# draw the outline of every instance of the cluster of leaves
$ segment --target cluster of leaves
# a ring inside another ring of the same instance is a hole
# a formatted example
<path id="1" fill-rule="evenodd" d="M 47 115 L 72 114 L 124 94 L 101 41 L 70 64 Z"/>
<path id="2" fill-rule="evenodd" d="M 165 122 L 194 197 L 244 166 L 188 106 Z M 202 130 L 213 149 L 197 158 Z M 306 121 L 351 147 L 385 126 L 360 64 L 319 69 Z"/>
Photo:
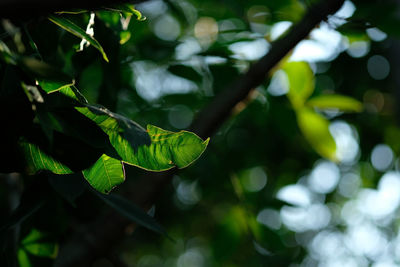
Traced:
<path id="1" fill-rule="evenodd" d="M 362 111 L 363 107 L 362 103 L 355 99 L 347 96 L 335 94 L 328 94 L 318 95 L 308 99 L 313 94 L 315 87 L 314 74 L 306 62 L 288 62 L 282 66 L 282 70 L 287 74 L 289 86 L 289 90 L 287 96 L 296 114 L 299 127 L 304 136 L 314 149 L 318 153 L 322 156 L 333 161 L 341 161 L 337 157 L 336 148 L 336 144 L 329 130 L 329 120 L 315 110 L 323 111 L 356 112 Z"/>
<path id="2" fill-rule="evenodd" d="M 75 85 L 75 80 L 58 68 L 44 61 L 47 56 L 41 54 L 33 38 L 24 24 L 14 26 L 9 20 L 3 20 L 4 33 L 0 43 L 0 66 L 2 81 L 0 94 L 3 118 L 1 143 L 3 159 L 0 164 L 0 173 L 19 172 L 26 175 L 31 175 L 37 179 L 44 175 L 55 190 L 73 204 L 74 200 L 87 188 L 84 179 L 89 183 L 95 193 L 106 203 L 134 221 L 160 233 L 165 233 L 161 226 L 151 217 L 128 201 L 117 195 L 106 195 L 115 187 L 125 181 L 124 163 L 150 171 L 162 171 L 174 168 L 185 168 L 198 158 L 205 150 L 209 140 L 203 140 L 193 133 L 185 131 L 175 132 L 167 131 L 149 124 L 145 130 L 135 122 L 100 105 L 90 104 Z M 66 17 L 66 13 L 74 15 L 87 12 L 83 10 L 75 10 L 70 12 L 59 12 L 48 17 L 48 24 L 54 23 L 70 33 L 82 39 L 83 44 L 90 45 L 99 51 L 105 61 L 109 61 L 106 52 L 90 31 L 90 26 L 86 31 Z M 21 266 L 30 266 L 27 253 L 39 256 L 54 258 L 57 253 L 56 245 L 48 243 L 40 243 L 44 234 L 32 228 L 32 231 L 22 240 L 18 255 Z M 22 203 L 1 228 L 3 234 L 20 223 L 38 210 L 41 199 L 37 198 L 33 201 L 36 208 L 32 209 L 32 203 Z M 130 5 L 117 5 L 103 8 L 107 12 L 122 14 L 128 18 L 133 15 L 142 20 L 142 15 Z M 20 27 L 25 27 L 23 35 Z"/>

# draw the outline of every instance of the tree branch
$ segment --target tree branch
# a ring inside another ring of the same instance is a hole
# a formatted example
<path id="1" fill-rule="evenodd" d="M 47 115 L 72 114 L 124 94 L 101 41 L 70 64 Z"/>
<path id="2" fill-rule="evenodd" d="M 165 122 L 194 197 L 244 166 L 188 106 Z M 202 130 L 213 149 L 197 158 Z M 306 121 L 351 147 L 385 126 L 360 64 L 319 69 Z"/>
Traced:
<path id="1" fill-rule="evenodd" d="M 194 122 L 191 129 L 203 138 L 210 136 L 229 118 L 235 105 L 244 100 L 253 89 L 260 85 L 271 70 L 280 60 L 303 39 L 306 38 L 312 29 L 329 15 L 335 13 L 342 5 L 345 0 L 321 0 L 321 2 L 310 8 L 308 12 L 300 22 L 292 28 L 286 36 L 273 43 L 269 52 L 255 64 L 251 66 L 247 73 L 241 76 L 221 93 L 206 107 L 202 111 Z M 83 229 L 71 237 L 61 249 L 56 266 L 89 266 L 89 263 L 98 257 L 104 255 L 122 239 L 125 235 L 125 229 L 133 223 L 118 216 L 111 212 L 106 216 L 97 221 L 94 225 L 88 225 Z M 162 173 L 151 173 L 140 179 L 133 189 L 136 191 L 130 194 L 130 199 L 140 205 L 144 208 L 148 208 L 150 203 L 160 194 L 158 194 L 170 180 L 173 174 L 176 170 Z"/>

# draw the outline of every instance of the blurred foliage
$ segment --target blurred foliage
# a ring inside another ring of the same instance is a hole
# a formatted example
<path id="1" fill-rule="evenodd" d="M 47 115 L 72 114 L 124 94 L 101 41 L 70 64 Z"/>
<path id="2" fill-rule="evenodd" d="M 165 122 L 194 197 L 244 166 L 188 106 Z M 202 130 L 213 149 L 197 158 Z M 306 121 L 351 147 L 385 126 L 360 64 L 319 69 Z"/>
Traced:
<path id="1" fill-rule="evenodd" d="M 0 189 L 1 209 L 0 248 L 11 259 L 9 232 L 17 225 L 20 232 L 15 253 L 21 266 L 50 266 L 58 248 L 76 226 L 99 218 L 105 211 L 104 203 L 142 226 L 114 250 L 128 266 L 303 266 L 399 266 L 398 225 L 398 210 L 400 203 L 398 86 L 400 82 L 396 74 L 400 68 L 398 16 L 398 1 L 346 1 L 343 9 L 323 22 L 267 76 L 265 82 L 235 107 L 232 116 L 218 131 L 209 143 L 184 130 L 189 128 L 197 114 L 220 92 L 228 87 L 270 48 L 271 43 L 287 31 L 287 27 L 299 21 L 314 1 L 304 0 L 267 1 L 255 0 L 241 1 L 151 0 L 132 6 L 113 6 L 90 12 L 78 10 L 53 14 L 48 18 L 35 18 L 26 22 L 3 18 L 0 27 L 0 105 L 3 129 L 0 142 L 3 151 L 1 169 L 5 173 L 20 171 L 11 181 L 17 185 L 21 206 L 8 208 L 11 174 L 5 175 Z M 185 167 L 204 152 L 196 163 L 174 175 L 172 183 L 166 186 L 156 202 L 155 219 L 116 194 L 103 195 L 87 190 L 87 182 L 104 194 L 127 179 L 115 192 L 123 194 L 135 188 L 137 179 L 146 170 L 164 170 L 174 166 Z M 94 266 L 117 266 L 112 257 L 105 255 L 97 260 Z M 171 137 L 169 145 L 175 148 L 166 150 L 156 144 L 165 135 Z M 186 142 L 197 146 L 188 153 L 180 150 Z M 111 173 L 112 179 L 98 181 L 99 173 Z M 20 153 L 36 155 L 22 162 Z M 43 168 L 52 171 L 30 175 Z M 171 236 L 157 235 L 144 228 Z M 146 131 L 140 125 L 151 124 Z"/>

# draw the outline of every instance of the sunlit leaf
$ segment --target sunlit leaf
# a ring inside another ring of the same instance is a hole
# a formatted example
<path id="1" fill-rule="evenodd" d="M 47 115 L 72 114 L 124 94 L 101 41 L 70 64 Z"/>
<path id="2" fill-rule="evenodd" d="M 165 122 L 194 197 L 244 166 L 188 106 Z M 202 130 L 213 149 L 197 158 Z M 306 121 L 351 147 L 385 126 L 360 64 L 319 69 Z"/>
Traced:
<path id="1" fill-rule="evenodd" d="M 41 170 L 48 170 L 56 174 L 69 174 L 74 172 L 69 168 L 40 149 L 37 145 L 30 143 L 25 140 L 21 140 L 20 143 L 21 150 L 25 157 L 27 170 L 28 173 L 33 174 Z"/>
<path id="2" fill-rule="evenodd" d="M 107 204 L 116 210 L 124 216 L 130 220 L 155 232 L 165 235 L 167 235 L 165 230 L 156 220 L 134 204 L 126 199 L 118 195 L 113 194 L 107 195 L 100 194 L 96 194 Z"/>
<path id="3" fill-rule="evenodd" d="M 316 152 L 322 156 L 331 160 L 336 161 L 336 144 L 329 130 L 329 121 L 322 116 L 312 110 L 308 108 L 303 108 L 297 111 L 297 118 L 299 127 L 302 132 L 304 136 L 311 145 Z"/>
<path id="4" fill-rule="evenodd" d="M 350 97 L 341 95 L 334 94 L 332 95 L 322 95 L 309 99 L 306 104 L 307 106 L 322 109 L 339 109 L 340 111 L 351 112 L 358 112 L 362 111 L 363 107 L 362 103 L 355 99 Z"/>
<path id="5" fill-rule="evenodd" d="M 82 142 L 97 151 L 101 150 L 106 151 L 110 154 L 113 149 L 110 143 L 108 135 L 94 122 L 74 109 L 75 108 L 70 107 L 70 108 L 61 109 L 47 112 L 46 111 L 40 112 L 46 115 L 47 113 L 50 121 L 41 123 L 47 125 L 45 126 L 55 131 L 61 132 L 65 138 L 71 137 Z M 117 154 L 115 153 L 109 155 L 115 156 Z M 99 157 L 102 153 L 98 155 Z"/>
<path id="6" fill-rule="evenodd" d="M 167 131 L 152 125 L 147 125 L 147 131 L 151 139 L 151 144 L 138 147 L 136 152 L 131 148 L 122 143 L 118 144 L 118 146 L 114 146 L 118 153 L 126 163 L 148 170 L 157 171 L 161 171 L 170 169 L 174 167 L 182 168 L 186 167 L 200 157 L 208 145 L 209 139 L 204 141 L 199 137 L 193 133 L 187 131 L 173 132 Z"/>
<path id="7" fill-rule="evenodd" d="M 48 93 L 51 93 L 62 89 L 65 87 L 69 87 L 73 85 L 74 85 L 74 81 L 67 83 L 59 81 L 55 81 L 45 80 L 39 79 L 38 82 L 41 88 Z"/>
<path id="8" fill-rule="evenodd" d="M 68 137 L 72 137 L 83 142 L 95 150 L 99 152 L 97 158 L 93 160 L 93 164 L 101 154 L 106 153 L 111 156 L 117 156 L 116 152 L 112 153 L 113 149 L 110 143 L 108 135 L 93 121 L 85 116 L 75 109 L 76 106 L 80 106 L 87 102 L 87 101 L 74 86 L 67 86 L 59 90 L 59 92 L 45 96 L 45 105 L 37 110 L 36 114 L 42 127 L 46 129 L 45 133 L 49 132 L 59 132 Z"/>
<path id="9" fill-rule="evenodd" d="M 135 15 L 138 21 L 143 21 L 147 18 L 146 17 L 142 15 L 140 11 L 136 10 L 132 4 L 122 3 L 121 4 L 117 4 L 110 6 L 104 7 L 104 9 L 119 12 L 123 12 L 131 15 Z"/>
<path id="10" fill-rule="evenodd" d="M 60 93 L 75 100 L 79 103 L 83 104 L 88 103 L 87 99 L 84 96 L 75 86 L 64 86 L 60 88 Z"/>
<path id="11" fill-rule="evenodd" d="M 287 95 L 292 104 L 295 109 L 301 108 L 304 104 L 308 97 L 313 93 L 314 89 L 314 76 L 312 70 L 306 62 L 287 62 L 282 68 L 286 73 L 288 78 L 289 84 L 289 91 Z"/>
<path id="12" fill-rule="evenodd" d="M 147 131 L 132 121 L 120 115 L 111 112 L 104 108 L 91 105 L 86 105 L 86 107 L 76 107 L 76 109 L 89 118 L 96 122 L 109 136 L 110 142 L 124 162 L 147 170 L 158 171 L 167 170 L 174 167 L 183 168 L 189 165 L 199 157 L 204 151 L 208 143 L 208 139 L 204 141 L 193 133 L 185 131 L 177 132 L 170 132 L 154 126 L 148 125 Z"/>
<path id="13" fill-rule="evenodd" d="M 104 107 L 86 104 L 85 107 L 76 107 L 76 111 L 77 110 L 87 117 L 93 121 L 107 134 L 112 145 L 116 148 L 122 146 L 131 148 L 135 150 L 140 146 L 150 144 L 150 138 L 147 132 L 140 126 L 138 124 L 127 118 L 118 114 L 112 112 L 105 108 Z"/>
<path id="14" fill-rule="evenodd" d="M 166 131 L 160 128 L 149 125 L 146 131 L 134 122 L 120 115 L 111 112 L 104 108 L 91 105 L 86 105 L 86 107 L 76 107 L 76 109 L 89 118 L 96 122 L 109 136 L 110 142 L 124 162 L 147 170 L 158 171 L 166 170 L 174 167 L 183 168 L 187 166 L 197 159 L 203 152 L 208 144 L 208 140 L 204 141 L 193 133 L 185 131 L 178 132 L 178 133 Z"/>
<path id="15" fill-rule="evenodd" d="M 115 159 L 103 154 L 97 161 L 94 165 L 87 169 L 82 171 L 85 178 L 93 188 L 97 190 L 102 193 L 108 193 L 116 186 L 124 182 L 125 178 L 124 168 L 122 162 L 119 160 Z"/>
<path id="16" fill-rule="evenodd" d="M 102 55 L 105 61 L 109 61 L 107 56 L 104 50 L 98 41 L 93 37 L 88 34 L 81 28 L 68 19 L 59 16 L 55 16 L 51 15 L 53 16 L 49 16 L 49 20 L 64 29 L 78 37 L 84 39 L 96 48 Z"/>
<path id="17" fill-rule="evenodd" d="M 120 44 L 122 45 L 129 41 L 130 37 L 131 39 L 131 35 L 130 31 L 121 31 L 120 34 Z"/>
<path id="18" fill-rule="evenodd" d="M 30 233 L 21 241 L 21 245 L 24 250 L 33 255 L 41 257 L 51 258 L 55 259 L 58 253 L 58 244 L 57 244 L 53 242 L 49 242 L 49 240 L 47 240 L 47 235 L 35 229 L 32 229 Z"/>

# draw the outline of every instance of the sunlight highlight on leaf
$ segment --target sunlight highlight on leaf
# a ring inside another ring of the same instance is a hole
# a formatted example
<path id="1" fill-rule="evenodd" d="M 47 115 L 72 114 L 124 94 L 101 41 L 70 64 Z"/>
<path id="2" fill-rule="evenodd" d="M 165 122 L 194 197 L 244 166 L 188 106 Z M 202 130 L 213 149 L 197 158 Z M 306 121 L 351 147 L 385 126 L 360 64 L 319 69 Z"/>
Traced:
<path id="1" fill-rule="evenodd" d="M 151 144 L 148 146 L 139 146 L 137 152 L 134 152 L 132 148 L 125 145 L 114 146 L 118 153 L 126 163 L 148 170 L 155 171 L 161 171 L 170 169 L 174 167 L 185 168 L 201 156 L 208 144 L 209 139 L 204 141 L 195 134 L 187 131 L 173 132 L 167 131 L 152 125 L 147 125 L 147 131 L 151 139 Z"/>
<path id="2" fill-rule="evenodd" d="M 69 174 L 74 172 L 65 165 L 60 162 L 44 152 L 36 145 L 28 142 L 23 139 L 20 143 L 21 150 L 25 157 L 27 169 L 27 173 L 34 174 L 40 170 L 48 170 L 56 174 Z"/>
<path id="3" fill-rule="evenodd" d="M 314 90 L 314 76 L 312 70 L 306 62 L 288 62 L 281 68 L 286 72 L 289 82 L 289 91 L 287 95 L 292 104 L 295 109 L 301 108 L 304 104 L 308 97 L 310 97 Z"/>
<path id="4" fill-rule="evenodd" d="M 131 4 L 123 3 L 125 4 L 118 4 L 111 6 L 103 7 L 107 10 L 115 11 L 119 12 L 123 12 L 131 15 L 135 15 L 138 21 L 142 21 L 146 20 L 146 17 L 141 14 L 141 12 L 134 8 L 135 7 Z"/>
<path id="5" fill-rule="evenodd" d="M 347 96 L 335 94 L 331 95 L 322 95 L 315 97 L 314 97 L 307 101 L 306 105 L 310 107 L 312 107 L 320 109 L 339 109 L 340 111 L 347 112 L 361 112 L 363 109 L 363 104 L 357 100 L 353 98 Z"/>
<path id="6" fill-rule="evenodd" d="M 103 55 L 103 59 L 108 62 L 109 61 L 107 56 L 104 50 L 98 41 L 93 37 L 88 34 L 81 28 L 68 19 L 53 15 L 48 17 L 49 20 L 67 31 L 78 37 L 86 40 L 98 50 L 99 50 L 102 55 Z"/>
<path id="7" fill-rule="evenodd" d="M 185 131 L 175 132 L 170 132 L 154 126 L 148 125 L 147 132 L 134 122 L 120 115 L 113 113 L 102 107 L 90 105 L 86 105 L 86 107 L 76 107 L 76 109 L 89 118 L 96 122 L 109 136 L 110 142 L 124 162 L 147 170 L 156 171 L 161 171 L 170 169 L 174 167 L 183 168 L 189 165 L 199 157 L 204 151 L 207 146 L 209 138 L 205 141 L 193 133 Z"/>
<path id="8" fill-rule="evenodd" d="M 72 83 L 67 83 L 58 81 L 54 81 L 46 80 L 40 79 L 42 80 L 38 80 L 38 82 L 41 88 L 48 93 L 50 93 L 58 91 L 64 88 L 65 87 L 69 87 L 74 85 L 74 81 L 70 82 Z"/>
<path id="9" fill-rule="evenodd" d="M 148 134 L 141 126 L 129 119 L 125 117 L 118 114 L 112 112 L 105 108 L 101 106 L 91 105 L 88 104 L 84 107 L 76 107 L 75 109 L 96 123 L 109 137 L 111 144 L 115 147 L 123 146 L 127 146 L 131 147 L 135 150 L 142 145 L 150 145 L 150 138 Z"/>
<path id="10" fill-rule="evenodd" d="M 82 172 L 85 178 L 91 186 L 100 192 L 106 194 L 110 192 L 113 188 L 120 184 L 124 182 L 125 178 L 125 174 L 123 165 L 121 161 L 110 157 L 104 154 L 96 161 L 96 163 L 89 168 L 83 171 Z"/>
<path id="11" fill-rule="evenodd" d="M 308 108 L 303 108 L 297 111 L 297 116 L 298 124 L 304 136 L 318 154 L 333 161 L 337 161 L 336 154 L 336 144 L 329 130 L 329 121 L 322 116 L 312 110 Z"/>

